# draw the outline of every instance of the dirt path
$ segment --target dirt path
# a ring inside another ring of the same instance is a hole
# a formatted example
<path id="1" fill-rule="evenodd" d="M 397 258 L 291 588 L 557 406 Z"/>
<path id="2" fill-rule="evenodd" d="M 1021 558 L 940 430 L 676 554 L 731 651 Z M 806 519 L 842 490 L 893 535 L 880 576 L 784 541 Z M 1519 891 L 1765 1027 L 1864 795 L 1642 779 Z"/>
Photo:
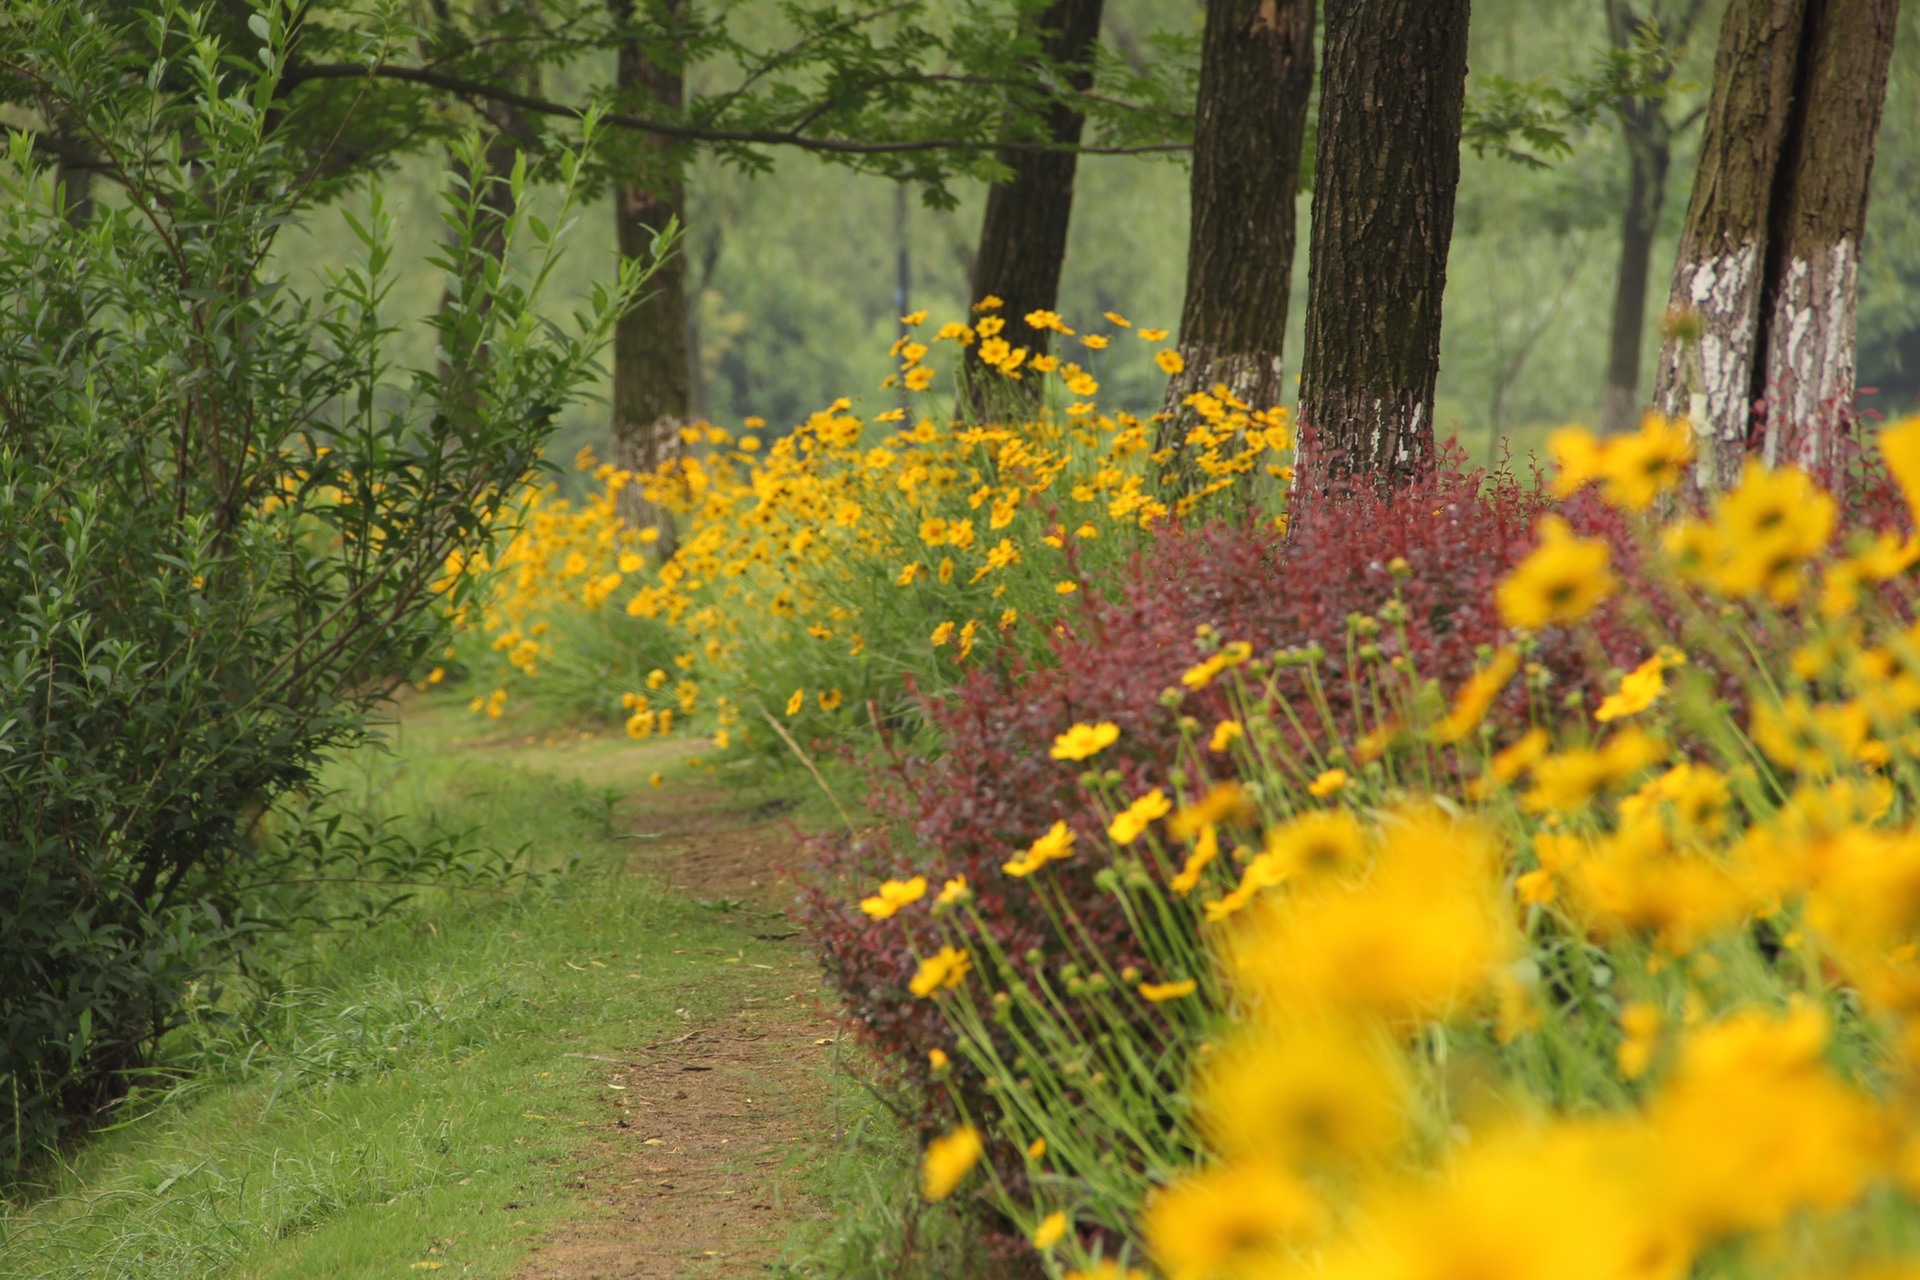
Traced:
<path id="1" fill-rule="evenodd" d="M 770 965 L 717 954 L 715 964 L 748 964 L 756 971 L 739 1003 L 709 1025 L 693 1024 L 674 1040 L 626 1047 L 592 1059 L 600 1068 L 592 1094 L 607 1116 L 593 1128 L 583 1159 L 582 1189 L 595 1210 L 545 1237 L 522 1265 L 518 1280 L 686 1280 L 767 1274 L 797 1224 L 821 1213 L 797 1186 L 796 1167 L 819 1136 L 819 1119 L 828 1113 L 834 1027 L 817 1008 L 817 969 L 792 925 L 778 914 L 793 896 L 776 869 L 793 856 L 796 836 L 777 806 L 750 807 L 719 789 L 689 784 L 628 798 L 614 812 L 635 846 L 631 867 L 719 909 L 753 912 L 779 957 Z"/>

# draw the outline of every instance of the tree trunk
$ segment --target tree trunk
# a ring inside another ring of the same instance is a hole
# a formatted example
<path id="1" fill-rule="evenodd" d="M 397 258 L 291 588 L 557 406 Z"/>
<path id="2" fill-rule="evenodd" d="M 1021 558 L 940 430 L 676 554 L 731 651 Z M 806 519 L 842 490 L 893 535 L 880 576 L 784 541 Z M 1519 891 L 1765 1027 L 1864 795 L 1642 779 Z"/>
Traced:
<path id="1" fill-rule="evenodd" d="M 1606 382 L 1602 401 L 1601 430 L 1608 436 L 1636 429 L 1641 406 L 1640 382 L 1646 307 L 1653 249 L 1665 203 L 1674 136 L 1684 127 L 1670 120 L 1664 98 L 1626 96 L 1614 104 L 1628 158 L 1628 196 L 1623 215 Z M 1669 51 L 1686 45 L 1699 18 L 1705 0 L 1684 0 L 1676 13 L 1662 13 L 1657 3 L 1649 13 L 1636 13 L 1626 0 L 1606 0 L 1605 9 L 1611 47 L 1621 53 L 1630 52 L 1646 27 L 1654 28 Z M 1663 87 L 1672 85 L 1672 58 L 1667 59 L 1657 80 Z"/>
<path id="2" fill-rule="evenodd" d="M 1309 265 L 1309 293 L 1299 415 L 1313 470 L 1364 476 L 1383 484 L 1427 468 L 1434 453 L 1433 398 L 1438 369 L 1443 295 L 1457 189 L 1466 68 L 1469 0 L 1327 0 Z"/>
<path id="3" fill-rule="evenodd" d="M 612 432 L 616 464 L 637 473 L 649 472 L 679 451 L 679 432 L 691 417 L 692 385 L 684 255 L 676 250 L 656 270 L 648 297 L 618 322 L 613 341 Z M 648 141 L 631 161 L 627 174 L 615 182 L 613 193 L 618 249 L 625 256 L 651 256 L 655 237 L 685 208 L 680 156 L 662 142 Z M 622 98 L 671 116 L 684 104 L 684 85 L 678 62 L 651 55 L 644 43 L 629 37 L 618 51 L 617 84 Z M 630 485 L 621 493 L 621 512 L 632 524 L 658 527 L 661 537 L 656 546 L 663 557 L 671 554 L 675 539 L 669 514 L 646 502 L 638 485 Z M 684 13 L 688 0 L 662 0 L 669 25 Z M 612 0 L 616 20 L 628 24 L 635 18 L 628 0 Z"/>
<path id="4" fill-rule="evenodd" d="M 1296 240 L 1296 193 L 1313 72 L 1314 0 L 1210 0 L 1206 11 L 1194 138 L 1188 271 L 1179 347 L 1185 369 L 1170 379 L 1155 445 L 1162 449 L 1181 443 L 1195 420 L 1185 398 L 1222 384 L 1242 402 L 1262 411 L 1282 403 L 1282 361 Z M 1175 466 L 1181 489 L 1193 480 L 1189 470 Z"/>
<path id="5" fill-rule="evenodd" d="M 1898 19 L 1899 0 L 1815 0 L 1810 5 L 1798 93 L 1782 166 L 1787 189 L 1776 200 L 1767 249 L 1764 382 L 1760 385 L 1767 404 L 1765 456 L 1770 466 L 1784 454 L 1804 468 L 1824 467 L 1839 428 L 1853 413 L 1857 283 L 1860 248 L 1865 226 L 1874 150 Z"/>
<path id="6" fill-rule="evenodd" d="M 1899 0 L 1730 0 L 1721 34 L 1702 155 L 1674 279 L 1672 309 L 1687 316 L 1663 349 L 1656 403 L 1667 413 L 1690 412 L 1699 437 L 1698 483 L 1721 488 L 1736 479 L 1752 441 L 1755 406 L 1765 406 L 1764 451 L 1769 464 L 1785 456 L 1813 468 L 1826 463 L 1838 423 L 1852 414 L 1855 287 L 1875 142 Z"/>
<path id="7" fill-rule="evenodd" d="M 1728 0 L 1721 29 L 1698 169 L 1678 253 L 1668 310 L 1686 323 L 1670 324 L 1656 376 L 1655 406 L 1669 415 L 1693 415 L 1699 437 L 1699 482 L 1711 488 L 1736 475 L 1747 444 L 1752 409 L 1768 214 L 1785 142 L 1808 0 Z"/>
<path id="8" fill-rule="evenodd" d="M 1030 327 L 1023 317 L 1037 310 L 1055 311 L 1070 222 L 1077 153 L 1085 116 L 1065 102 L 1055 102 L 1046 113 L 1048 138 L 1067 149 L 1057 151 L 1003 150 L 997 158 L 1012 174 L 989 189 L 970 289 L 975 303 L 990 296 L 1002 299 L 1005 327 L 999 336 L 1038 355 L 1048 347 L 1048 332 Z M 1055 0 L 1037 19 L 1043 53 L 1057 65 L 1072 68 L 1066 80 L 1073 89 L 1084 90 L 1092 84 L 1092 58 L 1100 28 L 1104 0 Z M 999 374 L 978 375 L 970 362 L 968 381 L 977 410 L 986 388 L 999 381 Z"/>
<path id="9" fill-rule="evenodd" d="M 1639 418 L 1642 345 L 1653 248 L 1665 199 L 1666 180 L 1671 160 L 1671 136 L 1665 128 L 1639 128 L 1626 126 L 1629 161 L 1628 197 L 1622 221 L 1620 254 L 1613 308 L 1607 376 L 1603 394 L 1601 424 L 1603 434 L 1619 434 L 1635 430 Z"/>

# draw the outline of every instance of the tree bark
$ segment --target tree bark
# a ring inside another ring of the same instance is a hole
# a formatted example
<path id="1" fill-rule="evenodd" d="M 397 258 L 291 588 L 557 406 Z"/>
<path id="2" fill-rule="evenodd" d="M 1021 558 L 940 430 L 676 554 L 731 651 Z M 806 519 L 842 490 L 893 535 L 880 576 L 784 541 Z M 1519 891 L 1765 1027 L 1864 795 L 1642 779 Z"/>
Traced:
<path id="1" fill-rule="evenodd" d="M 1601 428 L 1604 435 L 1631 432 L 1638 423 L 1642 345 L 1653 248 L 1665 200 L 1665 186 L 1671 160 L 1671 138 L 1665 132 L 1627 127 L 1629 165 L 1628 196 L 1622 219 L 1620 254 L 1612 314 L 1608 368 L 1602 403 Z"/>
<path id="2" fill-rule="evenodd" d="M 1309 266 L 1309 294 L 1299 411 L 1307 462 L 1316 474 L 1356 475 L 1384 485 L 1427 468 L 1434 452 L 1433 399 L 1438 370 L 1443 295 L 1457 189 L 1466 68 L 1469 0 L 1327 0 Z"/>
<path id="3" fill-rule="evenodd" d="M 612 436 L 616 464 L 637 473 L 650 472 L 680 449 L 679 431 L 690 421 L 693 394 L 684 255 L 676 250 L 657 268 L 648 296 L 617 323 L 613 344 Z M 613 190 L 617 243 L 622 256 L 650 257 L 656 236 L 681 213 L 685 204 L 680 155 L 663 140 L 645 143 Z M 673 114 L 684 104 L 684 85 L 676 55 L 655 55 L 639 40 L 629 36 L 617 52 L 617 86 L 621 96 Z M 621 492 L 621 513 L 630 523 L 659 528 L 658 552 L 670 557 L 676 536 L 669 513 L 646 502 L 638 484 Z M 668 26 L 684 15 L 689 0 L 659 0 Z M 631 0 L 610 0 L 616 20 L 627 25 L 635 20 Z"/>
<path id="4" fill-rule="evenodd" d="M 1037 310 L 1056 310 L 1072 207 L 1078 153 L 1066 149 L 1058 151 L 1003 150 L 996 158 L 1012 175 L 989 189 L 971 285 L 974 302 L 996 296 L 1005 304 L 997 313 L 1006 321 L 1000 337 L 1037 355 L 1047 349 L 1049 334 L 1028 325 L 1023 317 Z M 1092 83 L 1092 57 L 1100 28 L 1104 0 L 1055 0 L 1037 19 L 1043 53 L 1056 65 L 1070 68 L 1066 83 L 1083 91 Z M 1048 138 L 1066 148 L 1079 145 L 1085 116 L 1065 102 L 1055 102 L 1046 113 Z M 980 407 L 980 392 L 999 375 L 969 378 L 976 407 Z"/>
<path id="5" fill-rule="evenodd" d="M 1672 310 L 1688 317 L 1664 346 L 1655 402 L 1666 412 L 1692 415 L 1699 445 L 1698 482 L 1706 488 L 1732 484 L 1754 443 L 1756 408 L 1763 409 L 1764 456 L 1770 464 L 1786 456 L 1810 468 L 1824 465 L 1840 425 L 1852 413 L 1856 268 L 1899 0 L 1730 0 L 1721 33 L 1702 155 L 1674 279 Z"/>
<path id="6" fill-rule="evenodd" d="M 1786 189 L 1776 196 L 1767 249 L 1764 378 L 1760 387 L 1766 403 L 1765 459 L 1770 466 L 1784 455 L 1806 468 L 1824 467 L 1840 426 L 1851 416 L 1855 386 L 1857 272 L 1869 197 L 1873 156 L 1897 26 L 1899 0 L 1812 0 L 1802 54 L 1800 85 L 1781 167 Z"/>
<path id="7" fill-rule="evenodd" d="M 1185 368 L 1169 380 L 1156 446 L 1163 449 L 1181 443 L 1195 420 L 1186 397 L 1224 384 L 1237 399 L 1262 411 L 1282 403 L 1282 362 L 1296 241 L 1296 201 L 1308 103 L 1312 87 L 1315 0 L 1210 0 L 1206 11 L 1194 138 L 1188 270 L 1179 349 Z M 1188 468 L 1174 467 L 1183 489 L 1192 478 Z"/>
<path id="8" fill-rule="evenodd" d="M 1656 375 L 1655 406 L 1671 416 L 1693 415 L 1699 435 L 1699 483 L 1712 488 L 1737 475 L 1750 430 L 1768 215 L 1787 132 L 1808 0 L 1729 0 L 1722 23 L 1698 169 L 1679 248 L 1670 298 L 1670 314 L 1688 317 L 1665 341 Z"/>

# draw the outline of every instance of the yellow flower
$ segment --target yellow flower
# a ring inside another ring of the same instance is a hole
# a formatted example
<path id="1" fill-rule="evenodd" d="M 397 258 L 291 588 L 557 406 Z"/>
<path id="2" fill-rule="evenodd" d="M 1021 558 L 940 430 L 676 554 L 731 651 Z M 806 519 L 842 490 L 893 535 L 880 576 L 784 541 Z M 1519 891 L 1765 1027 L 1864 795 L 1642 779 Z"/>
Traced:
<path id="1" fill-rule="evenodd" d="M 804 689 L 797 688 L 793 692 L 786 705 L 786 716 L 791 717 L 797 714 L 803 707 L 805 700 Z"/>
<path id="2" fill-rule="evenodd" d="M 1077 723 L 1064 733 L 1057 736 L 1049 753 L 1050 757 L 1057 760 L 1080 761 L 1090 758 L 1114 743 L 1121 734 L 1116 724 L 1103 722 L 1097 725 Z"/>
<path id="3" fill-rule="evenodd" d="M 1130 320 L 1123 316 L 1117 313 L 1109 311 L 1104 313 L 1104 318 L 1114 325 L 1124 328 L 1128 328 L 1132 327 Z"/>
<path id="4" fill-rule="evenodd" d="M 1595 713 L 1595 719 L 1603 723 L 1635 714 L 1648 708 L 1665 692 L 1664 670 L 1668 664 L 1663 655 L 1655 654 L 1622 678 L 1619 689 L 1605 698 Z"/>
<path id="5" fill-rule="evenodd" d="M 819 695 L 819 703 L 822 711 L 830 713 L 835 711 L 842 705 L 844 697 L 842 691 L 837 688 L 829 691 L 822 691 Z"/>
<path id="6" fill-rule="evenodd" d="M 1634 1001 L 1622 1008 L 1619 1019 L 1625 1036 L 1616 1049 L 1616 1064 L 1622 1079 L 1635 1080 L 1643 1075 L 1650 1063 L 1662 1020 L 1658 1008 L 1646 1001 Z"/>
<path id="7" fill-rule="evenodd" d="M 1307 787 L 1309 794 L 1317 798 L 1323 798 L 1333 795 L 1344 787 L 1349 779 L 1346 770 L 1336 768 L 1323 771 Z"/>
<path id="8" fill-rule="evenodd" d="M 1217 830 L 1210 826 L 1202 829 L 1182 869 L 1169 880 L 1169 888 L 1179 897 L 1186 897 L 1198 884 L 1201 873 L 1218 857 L 1219 847 Z"/>
<path id="9" fill-rule="evenodd" d="M 1609 569 L 1610 551 L 1605 541 L 1576 537 L 1563 518 L 1550 515 L 1541 519 L 1542 542 L 1497 588 L 1496 597 L 1506 624 L 1531 631 L 1550 624 L 1568 624 L 1579 621 L 1614 590 L 1614 579 Z"/>
<path id="10" fill-rule="evenodd" d="M 891 880 L 883 882 L 875 895 L 862 899 L 859 904 L 862 911 L 870 917 L 876 919 L 888 919 L 895 915 L 899 909 L 923 898 L 927 889 L 926 879 L 921 875 L 905 881 Z"/>
<path id="11" fill-rule="evenodd" d="M 948 906 L 967 900 L 970 896 L 970 889 L 964 876 L 949 878 L 944 884 L 936 900 L 939 905 Z"/>
<path id="12" fill-rule="evenodd" d="M 1123 845 L 1131 843 L 1154 821 L 1166 815 L 1171 809 L 1171 803 L 1160 789 L 1156 788 L 1135 800 L 1127 809 L 1116 815 L 1108 829 L 1109 836 L 1115 843 Z"/>
<path id="13" fill-rule="evenodd" d="M 1153 328 L 1141 328 L 1137 332 L 1144 341 L 1151 343 L 1159 342 L 1168 336 L 1168 330 Z"/>
<path id="14" fill-rule="evenodd" d="M 1905 496 L 1910 511 L 1920 520 L 1920 414 L 1883 429 L 1879 437 L 1879 445 L 1888 469 Z"/>
<path id="15" fill-rule="evenodd" d="M 1089 1270 L 1075 1270 L 1067 1273 L 1063 1280 L 1150 1280 L 1146 1272 L 1137 1268 L 1123 1268 L 1112 1259 L 1102 1259 Z"/>
<path id="16" fill-rule="evenodd" d="M 1003 864 L 1003 870 L 1009 875 L 1023 877 L 1036 871 L 1051 861 L 1061 860 L 1071 855 L 1076 838 L 1063 821 L 1057 821 L 1048 831 L 1034 841 L 1022 857 Z"/>
<path id="17" fill-rule="evenodd" d="M 1066 326 L 1058 313 L 1046 310 L 1037 310 L 1028 314 L 1023 318 L 1029 326 L 1037 330 L 1053 330 L 1069 336 L 1073 335 L 1074 331 Z"/>
<path id="18" fill-rule="evenodd" d="M 1476 672 L 1460 689 L 1450 712 L 1432 731 L 1433 741 L 1440 745 L 1452 744 L 1468 736 L 1479 726 L 1496 698 L 1518 669 L 1520 660 L 1518 651 L 1510 646 L 1498 651 L 1487 667 Z"/>
<path id="19" fill-rule="evenodd" d="M 1196 989 L 1196 983 L 1192 978 L 1164 983 L 1141 983 L 1138 988 L 1140 995 L 1150 1002 L 1157 1004 L 1179 999 L 1192 994 Z"/>
<path id="20" fill-rule="evenodd" d="M 1604 497 L 1613 505 L 1635 511 L 1645 510 L 1656 496 L 1679 483 L 1693 455 L 1692 429 L 1687 421 L 1652 412 L 1644 416 L 1640 432 L 1608 441 L 1600 458 Z"/>
<path id="21" fill-rule="evenodd" d="M 1056 593 L 1063 596 L 1071 594 L 1078 590 L 1078 584 L 1070 579 L 1057 582 L 1054 589 Z"/>
<path id="22" fill-rule="evenodd" d="M 1231 1157 L 1262 1157 L 1292 1169 L 1356 1163 L 1392 1148 L 1405 1130 L 1405 1106 L 1409 1088 L 1402 1060 L 1380 1036 L 1344 1023 L 1312 1019 L 1301 1024 L 1250 1029 L 1226 1043 L 1207 1059 L 1194 1084 L 1196 1110 L 1213 1149 Z"/>
<path id="23" fill-rule="evenodd" d="M 1721 555 L 1712 567 L 1713 585 L 1727 594 L 1748 595 L 1763 592 L 1778 603 L 1787 603 L 1799 596 L 1802 563 L 1824 549 L 1836 520 L 1837 506 L 1804 472 L 1788 467 L 1769 470 L 1757 460 L 1749 460 L 1738 488 L 1715 499 L 1712 537 Z"/>
<path id="24" fill-rule="evenodd" d="M 1244 731 L 1239 722 L 1232 720 L 1223 720 L 1217 724 L 1211 735 L 1208 746 L 1210 752 L 1220 754 L 1226 752 L 1233 742 L 1244 736 Z"/>
<path id="25" fill-rule="evenodd" d="M 929 998 L 941 990 L 959 985 L 971 970 L 971 960 L 965 951 L 948 946 L 922 960 L 908 987 L 916 997 Z"/>
<path id="26" fill-rule="evenodd" d="M 1236 781 L 1229 780 L 1214 786 L 1199 800 L 1181 809 L 1168 823 L 1168 831 L 1173 838 L 1183 840 L 1193 837 L 1203 830 L 1225 821 L 1244 820 L 1252 815 L 1253 807 L 1244 787 Z"/>
<path id="27" fill-rule="evenodd" d="M 1028 1157 L 1035 1160 L 1043 1158 L 1047 1151 L 1047 1143 L 1044 1137 L 1033 1139 L 1027 1148 Z"/>
<path id="28" fill-rule="evenodd" d="M 974 304 L 972 310 L 982 312 L 996 310 L 1004 306 L 1004 301 L 997 296 L 989 294 Z"/>
<path id="29" fill-rule="evenodd" d="M 657 789 L 663 785 L 664 778 L 662 773 L 655 771 L 650 774 L 648 779 L 650 786 Z"/>
<path id="30" fill-rule="evenodd" d="M 1312 880 L 1324 876 L 1343 876 L 1358 871 L 1365 861 L 1365 835 L 1358 820 L 1349 811 L 1341 810 L 1311 810 L 1269 830 L 1263 843 L 1277 882 L 1282 879 Z M 1249 866 L 1248 880 L 1256 882 L 1264 877 Z"/>
<path id="31" fill-rule="evenodd" d="M 946 1071 L 950 1064 L 949 1055 L 942 1049 L 936 1047 L 929 1050 L 929 1066 L 936 1072 Z"/>
<path id="32" fill-rule="evenodd" d="M 649 690 L 657 690 L 664 686 L 669 678 L 667 672 L 658 667 L 649 672 L 645 682 Z"/>
<path id="33" fill-rule="evenodd" d="M 1081 338 L 1082 343 L 1091 350 L 1101 350 L 1106 348 L 1110 341 L 1106 336 L 1088 334 Z"/>
<path id="34" fill-rule="evenodd" d="M 940 517 L 928 517 L 919 525 L 919 534 L 922 541 L 928 545 L 937 546 L 945 544 L 948 536 L 948 525 L 946 520 Z"/>
<path id="35" fill-rule="evenodd" d="M 1245 642 L 1232 642 L 1222 647 L 1219 651 L 1182 674 L 1181 683 L 1192 690 L 1205 689 L 1221 671 L 1244 662 L 1251 657 L 1251 645 Z"/>
<path id="36" fill-rule="evenodd" d="M 1033 1233 L 1032 1242 L 1035 1248 L 1046 1251 L 1065 1236 L 1068 1226 L 1068 1220 L 1064 1211 L 1054 1211 L 1044 1218 Z"/>
<path id="37" fill-rule="evenodd" d="M 1553 487 L 1557 495 L 1566 497 L 1602 475 L 1602 446 L 1592 433 L 1581 427 L 1568 427 L 1552 432 L 1547 438 L 1548 447 L 1558 468 Z"/>
<path id="38" fill-rule="evenodd" d="M 908 371 L 904 376 L 903 381 L 908 390 L 917 392 L 926 390 L 933 382 L 936 375 L 933 370 L 925 366 L 919 366 Z"/>
<path id="39" fill-rule="evenodd" d="M 941 1200 L 950 1195 L 979 1161 L 984 1149 L 980 1133 L 973 1125 L 967 1125 L 930 1141 L 922 1158 L 921 1175 L 922 1195 L 929 1200 Z"/>
<path id="40" fill-rule="evenodd" d="M 1443 1016 L 1486 988 L 1519 947 L 1510 907 L 1504 899 L 1497 849 L 1482 828 L 1435 811 L 1411 809 L 1379 824 L 1387 840 L 1364 881 L 1351 884 L 1323 882 L 1317 892 L 1289 896 L 1285 909 L 1263 912 L 1233 945 L 1237 979 L 1254 1005 L 1279 1008 L 1322 1006 L 1399 1021 Z"/>
<path id="41" fill-rule="evenodd" d="M 933 646 L 938 647 L 943 646 L 947 643 L 955 629 L 955 623 L 951 621 L 940 623 L 931 634 L 931 642 Z"/>
<path id="42" fill-rule="evenodd" d="M 1221 1166 L 1195 1172 L 1155 1196 L 1142 1211 L 1142 1226 L 1151 1252 L 1169 1280 L 1212 1280 L 1216 1277 L 1259 1274 L 1263 1265 L 1278 1268 L 1292 1243 L 1320 1220 L 1320 1207 L 1311 1190 L 1298 1179 L 1262 1162 Z"/>
<path id="43" fill-rule="evenodd" d="M 1866 708 L 1860 702 L 1811 704 L 1796 695 L 1776 705 L 1760 699 L 1752 706 L 1750 729 L 1753 740 L 1772 761 L 1783 768 L 1818 777 L 1828 777 L 1863 757 L 1870 745 L 1871 722 Z"/>
<path id="44" fill-rule="evenodd" d="M 1168 348 L 1155 353 L 1154 359 L 1157 366 L 1167 375 L 1174 376 L 1183 372 L 1185 368 L 1184 360 L 1178 351 Z M 1143 336 L 1146 331 L 1142 330 Z"/>

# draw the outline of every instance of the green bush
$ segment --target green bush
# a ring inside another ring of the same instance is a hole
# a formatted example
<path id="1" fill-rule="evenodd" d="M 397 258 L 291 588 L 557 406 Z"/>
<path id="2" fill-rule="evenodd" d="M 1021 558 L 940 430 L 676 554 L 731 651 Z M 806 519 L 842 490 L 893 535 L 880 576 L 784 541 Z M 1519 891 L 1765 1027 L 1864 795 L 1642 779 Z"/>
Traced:
<path id="1" fill-rule="evenodd" d="M 466 142 L 444 201 L 446 300 L 437 318 L 438 367 L 395 371 L 382 358 L 394 330 L 382 320 L 389 228 L 375 192 L 368 220 L 351 220 L 365 259 L 310 288 L 265 269 L 276 235 L 313 209 L 312 154 L 289 141 L 276 88 L 288 56 L 293 6 L 262 0 L 238 40 L 217 37 L 205 12 L 171 0 L 108 11 L 73 0 L 17 0 L 0 21 L 0 68 L 11 101 L 36 100 L 64 137 L 82 137 L 112 189 L 90 218 L 71 218 L 28 133 L 14 134 L 0 179 L 0 883 L 0 1168 L 19 1164 L 118 1095 L 180 1010 L 183 989 L 262 925 L 256 888 L 287 870 L 254 828 L 279 798 L 307 783 L 324 753 L 360 738 L 367 709 L 437 653 L 466 588 L 447 567 L 487 547 L 506 495 L 533 472 L 557 413 L 593 372 L 592 357 L 642 281 L 629 263 L 565 332 L 541 319 L 536 303 L 558 253 L 558 233 L 526 211 L 525 171 L 488 176 L 480 139 Z M 571 156 L 560 164 L 569 204 L 580 173 Z"/>

